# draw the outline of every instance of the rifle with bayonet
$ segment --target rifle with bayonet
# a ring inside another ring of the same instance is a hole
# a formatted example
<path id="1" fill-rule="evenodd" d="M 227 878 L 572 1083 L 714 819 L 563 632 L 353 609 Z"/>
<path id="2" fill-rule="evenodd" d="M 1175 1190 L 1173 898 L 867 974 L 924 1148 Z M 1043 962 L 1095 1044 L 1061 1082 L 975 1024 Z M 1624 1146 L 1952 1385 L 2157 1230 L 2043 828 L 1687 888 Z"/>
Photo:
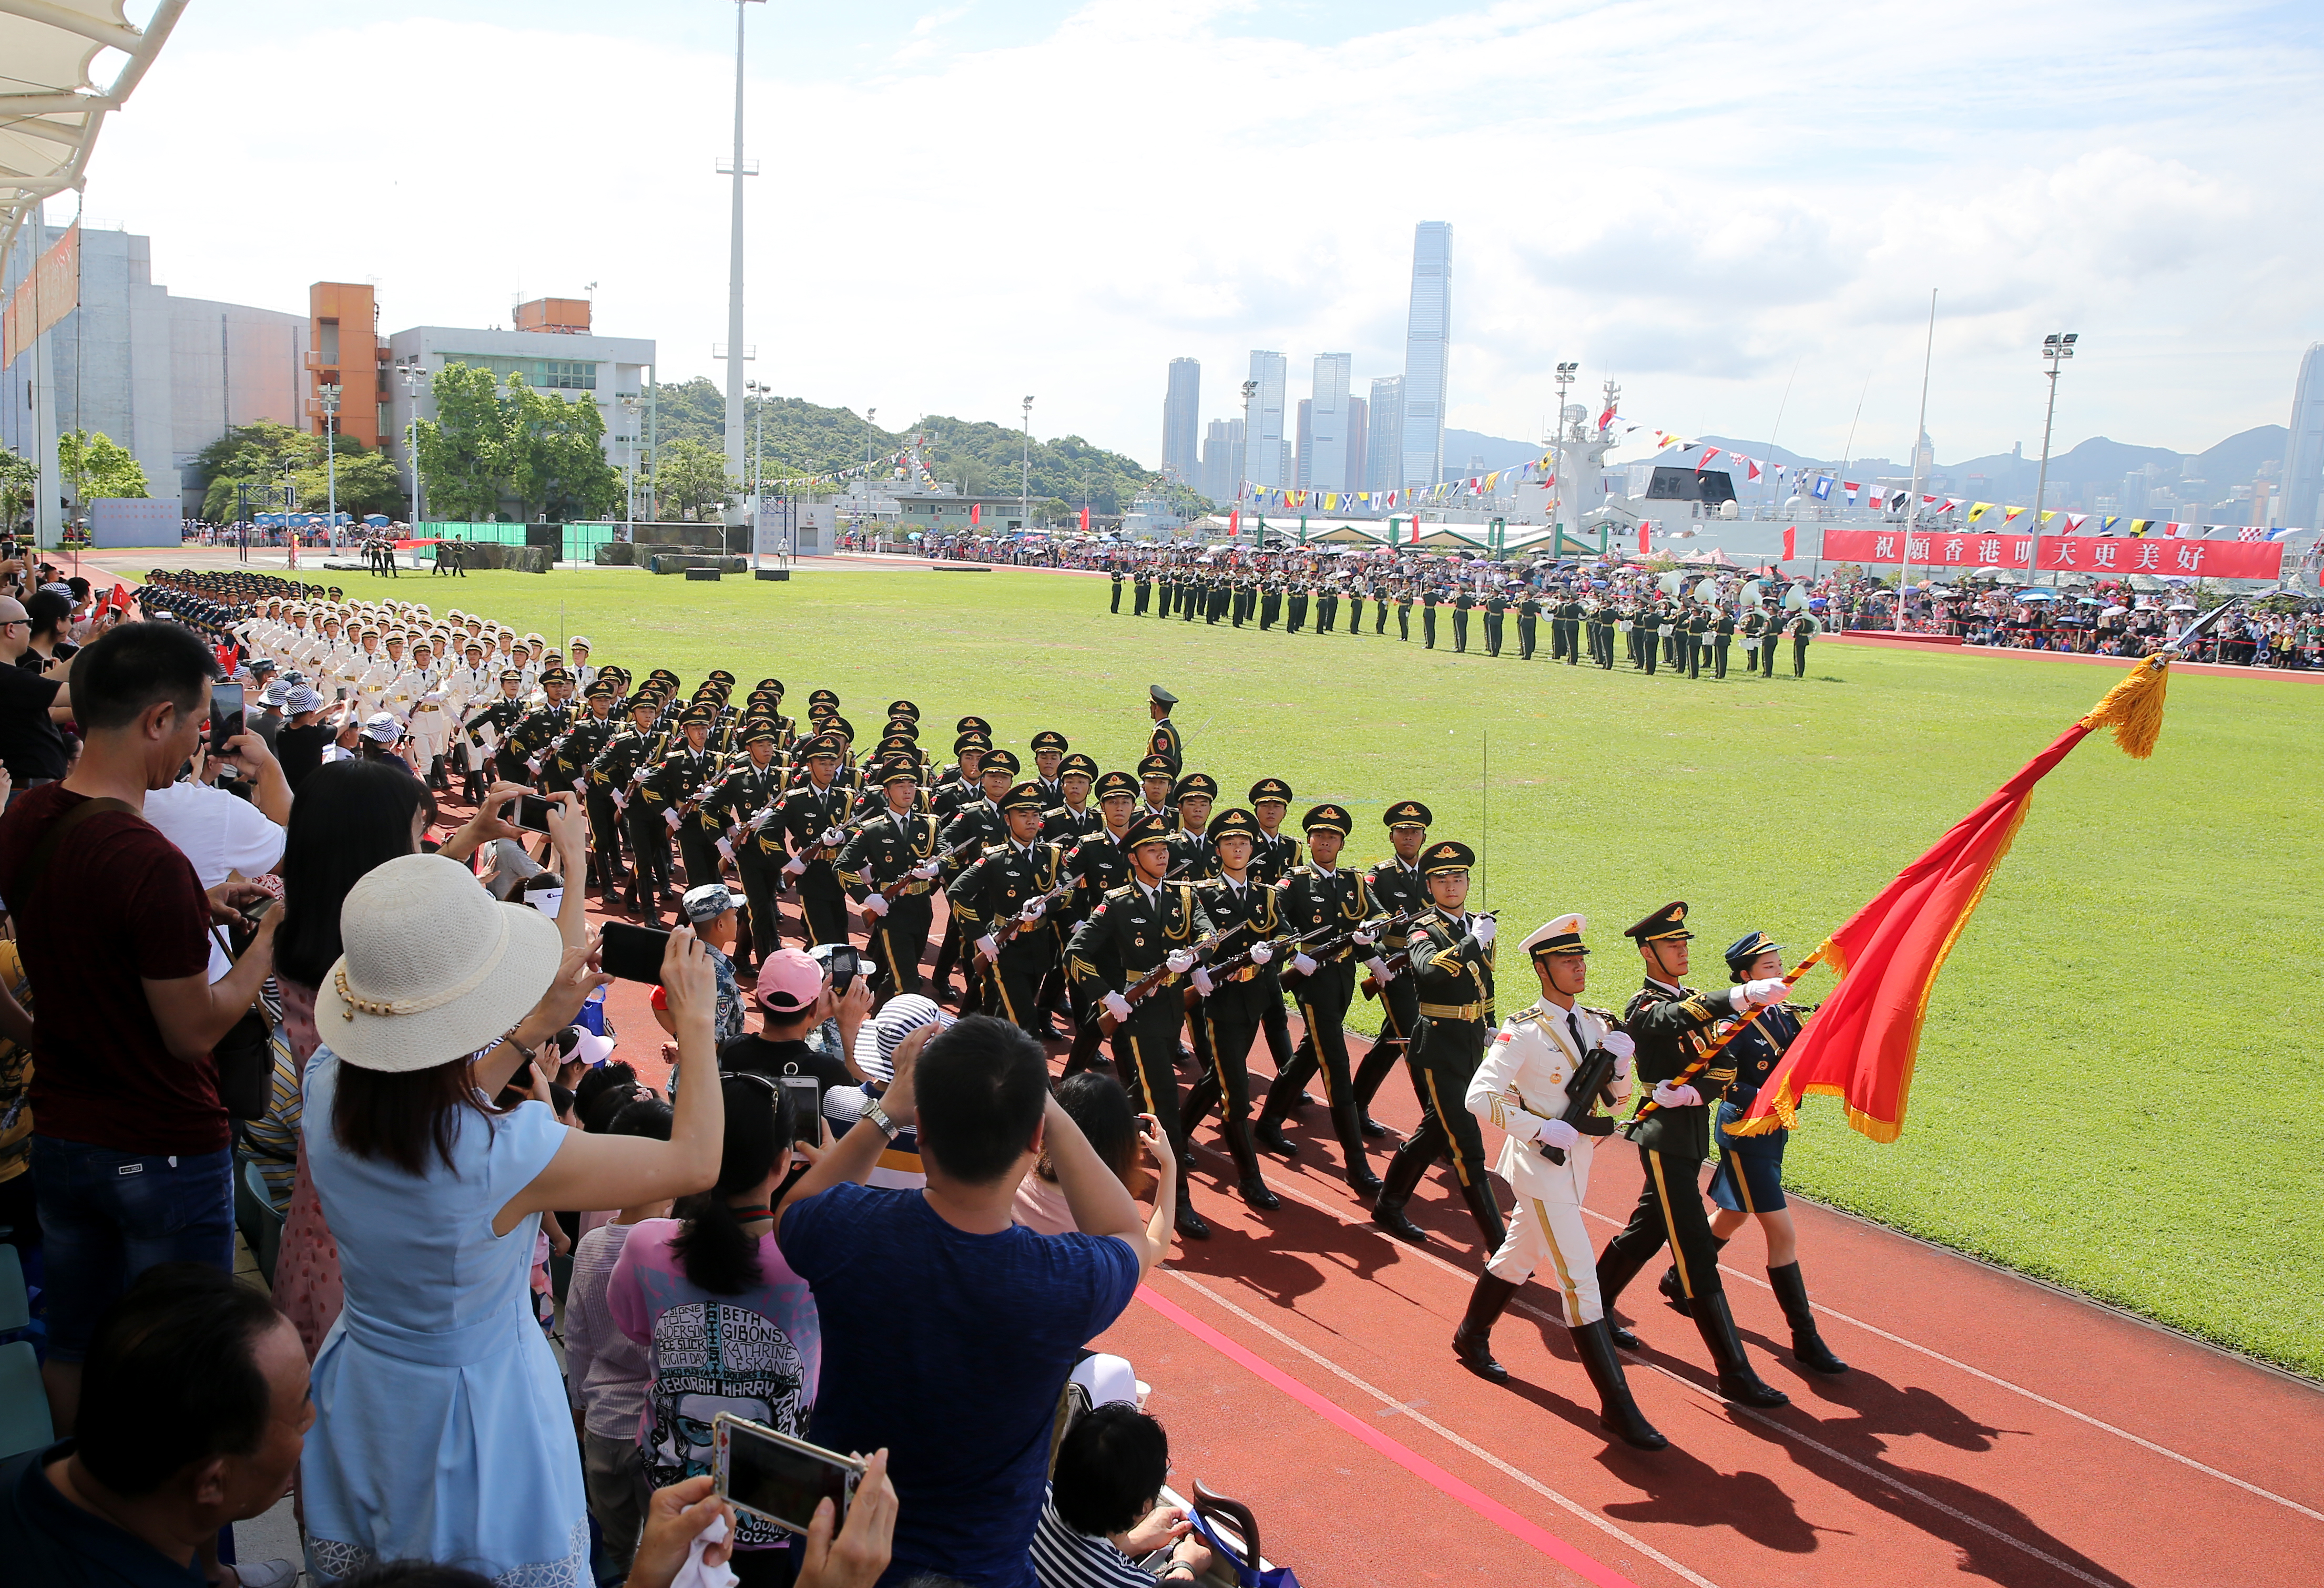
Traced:
<path id="1" fill-rule="evenodd" d="M 1321 944 L 1308 957 L 1320 961 L 1337 953 L 1352 943 L 1359 933 L 1370 933 L 1374 938 L 1406 929 L 1419 913 L 1413 911 L 1401 911 L 1390 916 L 1372 919 L 1359 924 Z M 1305 978 L 1296 969 L 1286 967 L 1283 978 L 1287 987 Z"/>
<path id="2" fill-rule="evenodd" d="M 1132 1011 L 1172 976 L 1166 956 L 1163 961 L 1121 992 L 1120 996 Z M 1194 955 L 1199 964 L 1201 955 L 1213 948 L 1220 940 L 1220 934 L 1214 932 L 1188 945 L 1185 951 Z M 1097 1010 L 1097 1017 L 1102 1031 L 1110 1037 L 1120 1023 L 1100 1002 Z"/>
<path id="3" fill-rule="evenodd" d="M 939 867 L 939 874 L 954 861 L 980 849 L 987 841 L 982 835 L 978 835 L 933 857 Z M 878 890 L 883 898 L 893 900 L 916 878 L 918 867 L 915 867 L 895 880 L 883 886 Z M 933 885 L 935 878 L 925 878 L 929 882 Z"/>
<path id="4" fill-rule="evenodd" d="M 1049 909 L 1071 895 L 1079 885 L 1079 879 L 1062 876 L 1056 887 L 1023 907 L 1028 911 L 1036 902 L 1041 906 L 1041 913 L 1028 921 L 1022 910 L 990 933 L 995 950 L 990 957 L 978 948 L 972 955 L 973 965 L 980 972 L 989 969 L 996 962 L 998 952 L 1003 950 L 1023 932 L 1039 923 Z M 1060 860 L 1059 868 L 1062 875 L 1063 866 Z"/>
<path id="5" fill-rule="evenodd" d="M 1279 954 L 1287 961 L 1289 954 L 1301 951 L 1304 944 L 1333 930 L 1331 923 L 1305 934 L 1288 938 L 1259 939 L 1236 954 L 1204 967 L 1214 986 L 1255 962 L 1254 954 L 1259 948 L 1265 947 L 1270 950 L 1270 959 Z M 1237 930 L 1250 930 L 1248 922 L 1239 923 L 1220 936 L 1222 942 Z M 1191 984 L 1186 990 L 1188 1005 L 1191 1009 L 1199 999 Z"/>

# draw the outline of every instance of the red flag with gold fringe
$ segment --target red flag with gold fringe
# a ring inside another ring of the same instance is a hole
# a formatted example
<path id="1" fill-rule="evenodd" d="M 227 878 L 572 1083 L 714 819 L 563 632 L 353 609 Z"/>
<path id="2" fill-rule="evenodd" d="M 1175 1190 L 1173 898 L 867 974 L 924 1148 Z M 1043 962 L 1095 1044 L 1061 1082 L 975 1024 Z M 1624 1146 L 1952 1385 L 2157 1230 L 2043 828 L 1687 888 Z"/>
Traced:
<path id="1" fill-rule="evenodd" d="M 1840 981 L 1774 1069 L 1746 1115 L 1727 1128 L 1733 1134 L 1750 1135 L 1794 1126 L 1800 1102 L 1816 1093 L 1840 1097 L 1852 1128 L 1877 1142 L 1894 1142 L 1902 1133 L 1920 1035 L 1933 984 L 2026 816 L 2034 786 L 2096 728 L 2112 727 L 2118 746 L 2135 759 L 2149 757 L 2161 730 L 2168 663 L 2159 656 L 2141 664 L 2095 708 L 1960 822 L 1829 938 L 1819 952 L 1840 971 Z"/>

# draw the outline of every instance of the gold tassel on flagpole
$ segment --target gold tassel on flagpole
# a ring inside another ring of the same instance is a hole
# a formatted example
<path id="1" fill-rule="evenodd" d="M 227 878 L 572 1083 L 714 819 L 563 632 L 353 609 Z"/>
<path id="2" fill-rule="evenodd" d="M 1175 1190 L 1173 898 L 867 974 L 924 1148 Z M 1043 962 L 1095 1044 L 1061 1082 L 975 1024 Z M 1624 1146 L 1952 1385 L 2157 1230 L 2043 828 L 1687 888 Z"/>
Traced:
<path id="1" fill-rule="evenodd" d="M 2109 691 L 2080 723 L 2088 730 L 2111 727 L 2118 748 L 2135 759 L 2151 757 L 2162 730 L 2167 684 L 2168 659 L 2159 654 L 2145 660 Z"/>

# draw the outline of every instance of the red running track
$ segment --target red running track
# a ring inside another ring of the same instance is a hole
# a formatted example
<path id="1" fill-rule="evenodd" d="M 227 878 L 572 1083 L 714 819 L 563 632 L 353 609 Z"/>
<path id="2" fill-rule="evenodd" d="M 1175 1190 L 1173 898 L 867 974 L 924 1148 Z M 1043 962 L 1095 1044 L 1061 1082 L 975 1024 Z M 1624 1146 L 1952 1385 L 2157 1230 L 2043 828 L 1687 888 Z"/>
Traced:
<path id="1" fill-rule="evenodd" d="M 1214 1238 L 1185 1243 L 1097 1345 L 1130 1359 L 1171 1435 L 1177 1487 L 1199 1480 L 1254 1507 L 1268 1555 L 1314 1588 L 1444 1583 L 1694 1584 L 1696 1588 L 1904 1588 L 1976 1578 L 2009 1585 L 2276 1584 L 2316 1581 L 2324 1530 L 2324 1396 L 2316 1387 L 2051 1289 L 1806 1202 L 1794 1203 L 1803 1261 L 1826 1340 L 1853 1371 L 1828 1379 L 1797 1369 L 1750 1231 L 1728 1248 L 1722 1270 L 1740 1330 L 1762 1375 L 1794 1397 L 1792 1407 L 1760 1413 L 1720 1400 L 1694 1326 L 1659 1302 L 1651 1264 L 1618 1308 L 1646 1343 L 1628 1369 L 1639 1404 L 1673 1447 L 1649 1455 L 1608 1441 L 1550 1291 L 1530 1284 L 1494 1335 L 1513 1382 L 1499 1389 L 1462 1371 L 1448 1345 L 1481 1261 L 1475 1226 L 1440 1168 L 1408 1209 L 1432 1237 L 1418 1250 L 1379 1234 L 1339 1174 L 1339 1150 L 1319 1107 L 1291 1124 L 1298 1159 L 1267 1161 L 1282 1208 L 1261 1216 L 1243 1207 L 1215 1132 L 1203 1132 L 1191 1192 Z M 1587 1212 L 1603 1237 L 1625 1219 L 1641 1179 L 1635 1153 L 1618 1148 L 1599 1155 Z M 659 1074 L 658 1040 L 641 988 L 618 983 L 611 996 L 625 1058 Z M 1418 1119 L 1408 1084 L 1392 1077 L 1373 1113 L 1401 1132 Z"/>

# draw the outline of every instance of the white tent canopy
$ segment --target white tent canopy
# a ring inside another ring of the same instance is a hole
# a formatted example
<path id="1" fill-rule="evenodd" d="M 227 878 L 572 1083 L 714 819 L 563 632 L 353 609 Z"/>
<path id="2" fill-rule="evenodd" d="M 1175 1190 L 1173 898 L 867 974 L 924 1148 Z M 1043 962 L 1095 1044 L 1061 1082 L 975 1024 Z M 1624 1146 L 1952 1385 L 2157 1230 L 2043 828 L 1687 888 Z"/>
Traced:
<path id="1" fill-rule="evenodd" d="M 183 10 L 187 0 L 161 0 L 143 30 L 130 23 L 120 0 L 0 0 L 0 257 L 5 257 L 21 225 L 44 199 L 78 186 L 105 115 L 121 106 L 148 69 Z M 107 87 L 98 89 L 89 70 L 105 51 L 118 51 L 123 58 Z"/>

